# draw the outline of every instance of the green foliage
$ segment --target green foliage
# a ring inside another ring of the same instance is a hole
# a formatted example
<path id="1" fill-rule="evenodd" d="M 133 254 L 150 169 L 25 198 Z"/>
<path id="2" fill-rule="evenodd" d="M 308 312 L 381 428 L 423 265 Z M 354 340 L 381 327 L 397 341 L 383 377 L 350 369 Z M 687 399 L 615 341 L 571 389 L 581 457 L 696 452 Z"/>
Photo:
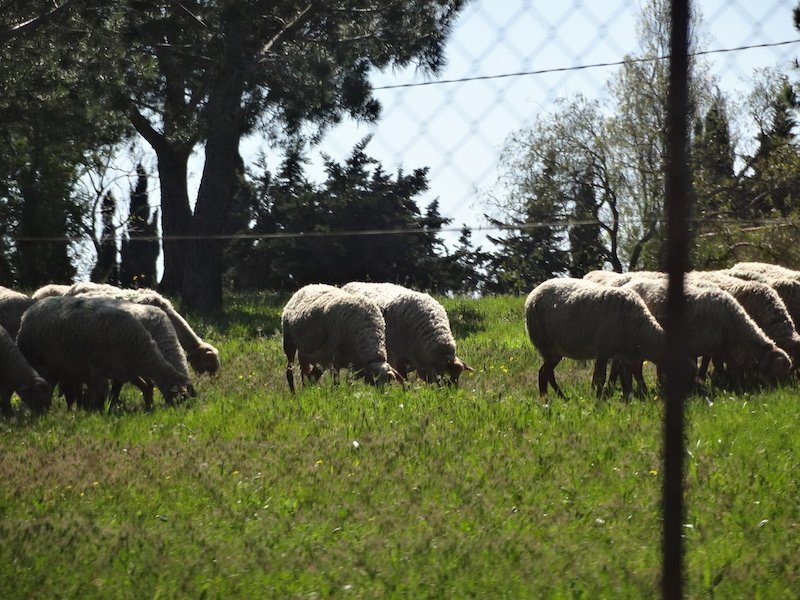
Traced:
<path id="1" fill-rule="evenodd" d="M 143 167 L 140 163 L 137 167 L 137 182 L 135 188 L 131 190 L 129 216 L 126 225 L 126 234 L 123 238 L 121 247 L 120 276 L 120 286 L 134 288 L 138 287 L 155 288 L 157 284 L 156 264 L 160 249 L 157 238 L 158 232 L 158 210 L 151 215 L 147 191 L 148 177 Z"/>
<path id="2" fill-rule="evenodd" d="M 196 378 L 199 398 L 181 406 L 144 413 L 137 393 L 124 391 L 125 409 L 110 416 L 68 412 L 60 399 L 47 416 L 35 420 L 23 414 L 0 423 L 0 580 L 5 598 L 271 597 L 320 596 L 388 597 L 646 598 L 658 595 L 660 558 L 661 400 L 653 393 L 644 401 L 595 400 L 589 389 L 590 365 L 565 360 L 555 372 L 570 399 L 541 402 L 535 392 L 539 357 L 524 335 L 522 297 L 455 298 L 443 300 L 458 336 L 459 354 L 478 370 L 463 376 L 460 389 L 434 389 L 414 381 L 380 391 L 349 380 L 335 389 L 327 376 L 293 398 L 286 388 L 278 318 L 287 296 L 261 293 L 228 297 L 229 312 L 214 320 L 189 319 L 194 327 L 220 349 L 224 366 L 218 378 Z M 753 395 L 692 398 L 688 404 L 686 471 L 687 597 L 793 597 L 800 560 L 796 551 L 799 433 L 795 388 Z"/>
<path id="3" fill-rule="evenodd" d="M 101 205 L 102 228 L 101 237 L 97 250 L 97 259 L 91 274 L 91 281 L 119 285 L 119 265 L 117 257 L 116 233 L 114 219 L 116 208 L 116 200 L 109 191 L 103 198 Z"/>
<path id="4" fill-rule="evenodd" d="M 237 189 L 238 147 L 241 138 L 260 127 L 271 141 L 286 146 L 296 137 L 316 142 L 324 130 L 347 115 L 361 121 L 375 121 L 381 106 L 373 96 L 368 77 L 373 70 L 416 64 L 427 72 L 436 72 L 444 62 L 444 43 L 464 0 L 393 0 L 366 7 L 360 0 L 309 3 L 294 0 L 266 3 L 259 0 L 217 1 L 159 5 L 140 1 L 112 7 L 99 15 L 100 41 L 121 52 L 124 84 L 117 98 L 131 122 L 157 153 L 161 182 L 164 235 L 216 236 L 224 233 Z M 211 311 L 221 309 L 222 244 L 188 240 L 181 245 L 165 244 L 164 287 L 181 293 L 189 305 Z M 200 143 L 205 147 L 205 164 L 196 201 L 192 207 L 187 190 L 186 165 L 190 152 Z"/>
<path id="5" fill-rule="evenodd" d="M 248 226 L 243 233 L 275 236 L 238 241 L 229 248 L 227 277 L 235 288 L 294 289 L 309 283 L 323 282 L 341 284 L 356 280 L 390 281 L 446 291 L 463 289 L 477 274 L 466 275 L 464 271 L 477 260 L 470 252 L 468 237 L 463 237 L 457 256 L 447 257 L 437 231 L 451 221 L 439 214 L 438 201 L 431 202 L 423 215 L 414 198 L 428 190 L 427 169 L 418 169 L 410 173 L 387 174 L 377 161 L 366 154 L 367 137 L 356 145 L 349 157 L 341 164 L 329 158 L 325 160 L 326 179 L 319 185 L 307 180 L 303 171 L 304 157 L 297 151 L 289 152 L 275 177 L 267 169 L 256 177 L 250 194 L 251 212 L 244 221 Z M 354 231 L 374 232 L 397 231 L 393 234 L 347 235 Z M 281 232 L 304 233 L 307 237 L 279 238 Z"/>
<path id="6" fill-rule="evenodd" d="M 110 82 L 109 65 L 91 49 L 87 37 L 77 25 L 74 16 L 50 22 L 31 33 L 13 38 L 4 49 L 4 56 L 0 63 L 0 87 L 4 90 L 0 102 L 0 201 L 5 218 L 0 233 L 6 239 L 1 245 L 5 251 L 5 264 L 0 270 L 6 277 L 10 275 L 15 284 L 30 288 L 52 281 L 69 281 L 75 272 L 67 237 L 80 236 L 83 220 L 93 219 L 73 197 L 72 192 L 81 165 L 89 162 L 92 154 L 101 147 L 116 141 L 126 133 L 120 118 L 112 115 L 101 91 L 95 88 L 97 82 Z M 11 233 L 22 238 L 47 238 L 45 242 L 21 241 L 13 245 L 7 240 Z"/>

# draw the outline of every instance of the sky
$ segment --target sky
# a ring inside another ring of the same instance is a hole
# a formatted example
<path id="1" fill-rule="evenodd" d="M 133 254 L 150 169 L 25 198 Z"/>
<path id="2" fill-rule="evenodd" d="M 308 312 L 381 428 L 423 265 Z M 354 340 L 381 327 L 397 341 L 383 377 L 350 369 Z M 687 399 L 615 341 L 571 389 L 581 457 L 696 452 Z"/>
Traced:
<path id="1" fill-rule="evenodd" d="M 344 161 L 356 142 L 368 134 L 373 137 L 366 151 L 392 172 L 429 166 L 430 190 L 417 200 L 421 207 L 438 198 L 442 214 L 453 219 L 452 227 L 485 227 L 486 194 L 496 189 L 498 157 L 504 141 L 511 133 L 534 124 L 538 116 L 552 109 L 555 99 L 581 93 L 591 98 L 602 98 L 607 82 L 619 67 L 604 67 L 414 87 L 380 89 L 386 86 L 435 80 L 469 78 L 539 70 L 568 68 L 620 60 L 637 49 L 636 24 L 641 7 L 641 0 L 473 0 L 458 18 L 446 48 L 447 67 L 432 78 L 411 68 L 373 74 L 375 95 L 383 105 L 382 117 L 374 124 L 358 124 L 348 120 L 330 130 L 312 153 L 311 178 L 322 178 L 320 152 Z M 798 0 L 699 0 L 693 3 L 702 15 L 701 36 L 705 49 L 714 50 L 800 39 L 792 24 L 792 10 Z M 735 100 L 747 92 L 755 68 L 776 67 L 800 81 L 800 73 L 790 65 L 800 54 L 800 43 L 774 47 L 715 54 L 705 57 L 722 90 Z M 281 157 L 260 136 L 244 139 L 240 150 L 248 164 L 265 152 L 269 168 L 275 170 Z M 203 165 L 202 152 L 196 152 L 190 163 L 190 195 L 196 193 Z M 487 249 L 492 247 L 485 237 L 487 231 L 476 231 L 472 240 Z M 158 183 L 150 179 L 150 203 L 158 205 Z M 457 241 L 457 232 L 443 236 L 450 247 Z M 120 190 L 119 196 L 127 199 L 128 189 Z"/>
<path id="2" fill-rule="evenodd" d="M 430 191 L 418 200 L 423 206 L 438 197 L 442 214 L 454 219 L 453 226 L 485 227 L 486 193 L 495 187 L 499 152 L 508 134 L 533 124 L 538 116 L 551 108 L 555 99 L 580 93 L 596 99 L 604 95 L 606 83 L 619 67 L 602 67 L 562 72 L 392 89 L 376 89 L 375 94 L 384 107 L 378 123 L 360 125 L 349 120 L 330 130 L 312 155 L 317 157 L 311 172 L 321 174 L 319 155 L 321 151 L 341 161 L 348 156 L 354 144 L 366 135 L 374 136 L 366 151 L 391 171 L 430 167 Z M 637 50 L 636 24 L 641 5 L 638 0 L 579 0 L 556 2 L 545 0 L 477 0 L 468 5 L 459 17 L 447 46 L 447 67 L 433 78 L 411 68 L 373 75 L 374 87 L 561 68 L 616 61 Z M 800 39 L 792 24 L 793 1 L 702 0 L 694 3 L 702 15 L 701 37 L 709 50 Z M 783 46 L 710 55 L 706 58 L 722 89 L 733 96 L 746 94 L 754 68 L 777 67 L 789 73 L 791 60 L 800 55 L 800 43 Z M 277 166 L 278 157 L 269 151 L 265 141 L 255 136 L 242 143 L 243 154 L 251 159 L 264 150 L 271 168 Z M 474 239 L 485 245 L 482 234 L 477 234 Z M 451 234 L 447 241 L 453 242 L 458 234 Z"/>

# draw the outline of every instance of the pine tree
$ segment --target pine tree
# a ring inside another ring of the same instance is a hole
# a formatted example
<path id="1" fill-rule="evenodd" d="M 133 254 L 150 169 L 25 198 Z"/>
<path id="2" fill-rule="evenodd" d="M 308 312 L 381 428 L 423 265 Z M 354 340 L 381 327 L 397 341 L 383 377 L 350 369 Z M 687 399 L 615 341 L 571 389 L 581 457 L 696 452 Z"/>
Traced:
<path id="1" fill-rule="evenodd" d="M 101 205 L 102 232 L 98 247 L 96 262 L 90 276 L 92 282 L 105 283 L 117 285 L 119 281 L 119 267 L 117 259 L 117 250 L 114 217 L 116 209 L 116 201 L 109 191 L 103 198 Z"/>
<path id="2" fill-rule="evenodd" d="M 576 182 L 572 219 L 580 223 L 570 226 L 568 234 L 570 259 L 569 270 L 570 276 L 580 278 L 588 272 L 603 267 L 603 246 L 600 227 L 598 220 L 598 211 L 599 207 L 596 201 L 594 191 L 587 178 L 582 178 Z M 594 223 L 587 223 L 587 221 L 594 221 Z"/>
<path id="3" fill-rule="evenodd" d="M 126 233 L 123 237 L 121 250 L 120 283 L 123 287 L 138 288 L 156 288 L 157 282 L 156 263 L 160 250 L 157 238 L 158 232 L 158 210 L 151 216 L 147 189 L 148 185 L 148 177 L 143 167 L 140 163 L 137 167 L 137 182 L 135 188 L 131 191 L 129 217 L 126 226 Z"/>

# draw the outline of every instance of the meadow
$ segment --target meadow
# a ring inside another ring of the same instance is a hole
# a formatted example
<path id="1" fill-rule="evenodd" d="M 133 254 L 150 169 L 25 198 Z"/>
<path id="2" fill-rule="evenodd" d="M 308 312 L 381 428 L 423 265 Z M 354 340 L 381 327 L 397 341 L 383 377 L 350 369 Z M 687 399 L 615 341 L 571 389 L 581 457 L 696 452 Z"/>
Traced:
<path id="1" fill-rule="evenodd" d="M 198 332 L 220 349 L 223 366 L 218 378 L 194 378 L 199 396 L 171 409 L 158 402 L 153 413 L 145 413 L 134 389 L 124 391 L 124 405 L 110 414 L 70 413 L 59 399 L 47 415 L 36 419 L 19 410 L 13 419 L 0 420 L 0 588 L 3 598 L 385 598 L 651 598 L 657 595 L 660 564 L 660 489 L 661 403 L 655 390 L 644 400 L 596 399 L 589 389 L 590 365 L 565 360 L 555 372 L 568 398 L 539 400 L 535 378 L 540 359 L 523 332 L 523 298 L 444 299 L 462 357 L 477 370 L 463 375 L 459 389 L 437 389 L 412 380 L 380 391 L 352 381 L 333 388 L 329 376 L 291 396 L 285 381 L 278 320 L 286 296 L 265 293 L 229 296 L 225 316 L 214 321 L 188 317 Z M 773 391 L 735 396 L 721 393 L 691 398 L 688 404 L 686 493 L 687 595 L 692 598 L 792 598 L 800 594 L 800 421 L 796 386 Z"/>

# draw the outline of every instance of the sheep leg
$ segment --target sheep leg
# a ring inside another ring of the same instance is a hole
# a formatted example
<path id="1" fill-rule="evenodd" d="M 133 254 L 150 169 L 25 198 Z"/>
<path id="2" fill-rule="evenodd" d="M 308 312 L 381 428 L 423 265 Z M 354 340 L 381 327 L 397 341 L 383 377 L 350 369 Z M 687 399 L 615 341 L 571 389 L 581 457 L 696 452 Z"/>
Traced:
<path id="1" fill-rule="evenodd" d="M 623 363 L 620 360 L 616 359 L 611 362 L 611 366 L 609 372 L 609 377 L 608 381 L 610 390 L 608 391 L 613 392 L 614 387 L 619 380 L 621 386 L 622 384 L 622 378 L 624 377 L 625 367 Z"/>
<path id="2" fill-rule="evenodd" d="M 11 400 L 12 390 L 8 389 L 3 389 L 0 393 L 0 411 L 4 417 L 11 417 L 13 413 L 11 405 Z"/>
<path id="3" fill-rule="evenodd" d="M 104 407 L 108 391 L 108 384 L 104 377 L 93 377 L 87 385 L 87 391 L 88 401 L 85 407 L 89 410 L 93 410 L 101 411 Z"/>
<path id="4" fill-rule="evenodd" d="M 701 356 L 701 363 L 697 373 L 697 377 L 698 381 L 705 381 L 711 360 L 711 356 Z M 716 364 L 715 367 L 716 370 Z"/>
<path id="5" fill-rule="evenodd" d="M 117 379 L 113 379 L 111 386 L 110 397 L 107 412 L 110 413 L 113 407 L 117 405 L 119 402 L 120 395 L 123 384 L 123 382 Z"/>
<path id="6" fill-rule="evenodd" d="M 643 362 L 639 361 L 631 366 L 632 373 L 637 385 L 637 395 L 640 397 L 646 397 L 648 390 L 643 375 Z"/>
<path id="7" fill-rule="evenodd" d="M 623 399 L 627 400 L 629 398 L 632 388 L 632 373 L 633 369 L 631 365 L 624 364 L 618 361 L 619 366 L 618 371 L 623 394 Z"/>
<path id="8" fill-rule="evenodd" d="M 142 392 L 142 396 L 145 408 L 148 411 L 152 410 L 153 399 L 154 395 L 154 383 L 141 377 L 136 377 L 130 381 L 134 385 Z"/>
<path id="9" fill-rule="evenodd" d="M 596 388 L 596 394 L 598 398 L 602 397 L 606 381 L 606 374 L 608 359 L 604 357 L 595 360 L 592 378 L 592 386 Z"/>
<path id="10" fill-rule="evenodd" d="M 296 347 L 288 336 L 284 335 L 283 342 L 283 346 L 287 361 L 287 365 L 285 374 L 291 394 L 295 394 L 295 389 L 293 373 L 292 369 L 293 365 L 294 357 L 296 353 Z"/>
<path id="11" fill-rule="evenodd" d="M 540 396 L 543 397 L 547 395 L 548 384 L 550 385 L 559 397 L 564 398 L 564 395 L 557 383 L 554 376 L 554 370 L 561 359 L 559 356 L 558 358 L 544 361 L 538 372 L 539 388 Z"/>

